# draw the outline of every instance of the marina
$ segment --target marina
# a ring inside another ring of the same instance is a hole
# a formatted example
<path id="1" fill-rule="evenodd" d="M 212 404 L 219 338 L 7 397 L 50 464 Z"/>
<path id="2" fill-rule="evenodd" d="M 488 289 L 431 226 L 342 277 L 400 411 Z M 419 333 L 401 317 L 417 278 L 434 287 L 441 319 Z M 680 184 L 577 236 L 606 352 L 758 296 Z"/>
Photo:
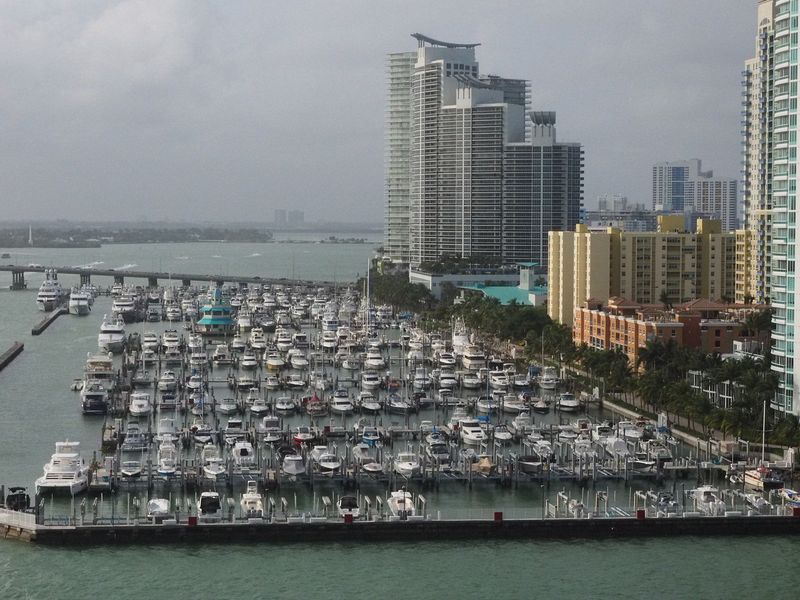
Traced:
<path id="1" fill-rule="evenodd" d="M 95 444 L 85 446 L 58 439 L 51 463 L 74 465 L 53 481 L 47 466 L 20 511 L 3 511 L 4 537 L 49 543 L 149 541 L 208 541 L 218 535 L 280 541 L 299 534 L 333 540 L 421 537 L 420 527 L 432 538 L 475 537 L 572 537 L 658 535 L 714 532 L 771 534 L 783 520 L 794 528 L 795 502 L 784 482 L 793 481 L 794 461 L 776 457 L 767 464 L 781 484 L 758 495 L 748 474 L 758 466 L 753 456 L 725 457 L 709 448 L 682 442 L 664 426 L 630 414 L 611 415 L 552 368 L 539 369 L 501 355 L 483 340 L 463 346 L 464 328 L 455 322 L 451 331 L 424 331 L 386 306 L 373 306 L 349 286 L 336 291 L 299 285 L 193 288 L 137 288 L 114 284 L 110 296 L 92 300 L 105 312 L 96 345 L 86 344 L 84 374 L 72 383 L 73 409 L 95 426 Z M 501 500 L 465 516 L 458 496 L 490 488 L 513 497 L 513 489 L 527 501 L 510 508 Z M 413 512 L 391 510 L 393 498 L 402 492 Z M 628 525 L 644 520 L 691 521 L 692 525 Z M 696 502 L 706 485 L 715 503 Z M 345 498 L 352 508 L 345 515 L 337 508 Z M 213 500 L 216 507 L 210 518 L 204 505 Z M 397 530 L 410 522 L 415 529 Z"/>

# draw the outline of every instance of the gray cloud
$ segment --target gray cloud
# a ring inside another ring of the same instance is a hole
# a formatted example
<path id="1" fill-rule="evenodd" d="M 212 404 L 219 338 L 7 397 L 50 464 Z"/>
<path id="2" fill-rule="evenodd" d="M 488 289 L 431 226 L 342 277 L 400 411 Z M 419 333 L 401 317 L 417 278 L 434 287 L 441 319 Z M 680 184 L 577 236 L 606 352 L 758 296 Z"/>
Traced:
<path id="1" fill-rule="evenodd" d="M 7 218 L 206 218 L 270 220 L 275 207 L 296 206 L 307 210 L 308 218 L 379 220 L 382 214 L 384 54 L 416 47 L 408 34 L 418 30 L 442 39 L 483 42 L 478 52 L 483 71 L 531 79 L 534 107 L 559 111 L 559 137 L 586 145 L 586 203 L 602 192 L 620 192 L 645 201 L 649 199 L 649 167 L 655 161 L 699 157 L 718 173 L 739 176 L 740 70 L 754 48 L 755 8 L 754 0 L 652 0 L 381 2 L 196 2 L 188 0 L 126 0 L 115 2 L 54 3 L 50 2 L 0 2 L 0 166 L 0 203 Z"/>

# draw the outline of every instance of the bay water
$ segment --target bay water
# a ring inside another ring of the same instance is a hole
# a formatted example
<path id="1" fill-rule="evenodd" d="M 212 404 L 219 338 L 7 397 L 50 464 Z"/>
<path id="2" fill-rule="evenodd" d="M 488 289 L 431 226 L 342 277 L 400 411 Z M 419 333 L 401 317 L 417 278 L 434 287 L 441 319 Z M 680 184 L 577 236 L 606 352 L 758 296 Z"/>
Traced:
<path id="1" fill-rule="evenodd" d="M 0 541 L 0 593 L 3 598 L 70 598 L 81 596 L 199 598 L 339 598 L 351 596 L 434 598 L 476 598 L 490 595 L 502 598 L 556 597 L 611 598 L 736 598 L 796 591 L 800 578 L 793 569 L 800 567 L 800 542 L 792 537 L 744 538 L 697 537 L 642 540 L 429 542 L 421 543 L 233 545 L 52 548 Z M 42 336 L 32 337 L 29 328 L 44 315 L 36 309 L 34 295 L 42 276 L 28 275 L 28 292 L 9 292 L 10 274 L 0 272 L 0 351 L 16 339 L 25 343 L 25 351 L 0 376 L 0 484 L 32 486 L 57 439 L 81 440 L 84 457 L 99 447 L 101 421 L 81 415 L 77 395 L 69 390 L 70 382 L 81 374 L 87 351 L 96 351 L 96 337 L 103 311 L 110 311 L 110 299 L 99 297 L 91 317 L 60 317 Z M 103 268 L 133 268 L 177 272 L 235 274 L 351 281 L 365 270 L 375 245 L 299 243 L 279 242 L 268 244 L 226 244 L 216 243 L 116 245 L 95 249 L 7 249 L 12 257 L 1 262 L 55 266 L 96 265 Z M 499 510 L 538 513 L 544 491 L 535 486 L 510 489 L 456 484 L 428 493 L 432 509 L 447 514 Z M 77 276 L 62 276 L 65 285 L 77 283 Z M 130 326 L 129 331 L 142 331 L 146 324 Z M 627 494 L 622 486 L 613 493 Z"/>

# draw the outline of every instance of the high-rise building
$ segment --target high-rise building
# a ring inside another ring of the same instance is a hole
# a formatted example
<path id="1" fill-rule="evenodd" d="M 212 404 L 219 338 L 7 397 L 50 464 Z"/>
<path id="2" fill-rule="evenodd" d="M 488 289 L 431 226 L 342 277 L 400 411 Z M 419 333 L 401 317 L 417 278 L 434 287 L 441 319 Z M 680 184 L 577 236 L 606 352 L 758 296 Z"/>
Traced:
<path id="1" fill-rule="evenodd" d="M 434 40 L 420 34 L 412 34 L 418 43 L 417 52 L 388 55 L 388 102 L 386 122 L 386 223 L 385 256 L 414 266 L 446 258 L 480 258 L 481 262 L 507 263 L 517 261 L 546 263 L 548 230 L 571 229 L 578 222 L 582 195 L 583 152 L 579 144 L 556 141 L 554 112 L 529 112 L 529 85 L 527 81 L 480 74 L 475 55 L 476 44 L 456 44 Z"/>
<path id="2" fill-rule="evenodd" d="M 738 221 L 737 216 L 737 180 L 732 178 L 715 177 L 712 171 L 701 171 L 701 162 L 698 158 L 692 160 L 656 163 L 652 171 L 652 206 L 655 211 L 669 213 L 688 213 L 694 218 L 699 217 L 720 220 L 725 231 L 732 231 L 736 229 Z"/>
<path id="3" fill-rule="evenodd" d="M 385 221 L 384 225 L 385 235 L 384 254 L 398 262 L 407 263 L 409 259 L 410 203 L 410 158 L 411 136 L 411 82 L 417 57 L 417 52 L 388 54 L 386 63 L 388 87 L 385 116 Z"/>
<path id="4" fill-rule="evenodd" d="M 283 227 L 287 225 L 287 213 L 285 209 L 275 209 L 274 214 L 274 223 L 276 226 Z"/>
<path id="5" fill-rule="evenodd" d="M 748 274 L 752 283 L 749 293 L 758 301 L 770 300 L 773 311 L 773 324 L 771 350 L 772 370 L 779 375 L 779 390 L 774 399 L 773 409 L 800 415 L 800 382 L 795 381 L 794 357 L 795 341 L 800 338 L 800 322 L 795 315 L 800 293 L 795 281 L 797 145 L 798 20 L 800 16 L 797 0 L 760 0 L 757 9 L 757 28 L 755 56 L 745 62 L 743 98 L 744 204 L 745 222 L 752 239 L 751 253 L 752 267 Z"/>
<path id="6" fill-rule="evenodd" d="M 656 304 L 665 300 L 673 305 L 701 298 L 731 302 L 734 297 L 736 265 L 735 233 L 723 232 L 719 221 L 698 219 L 696 234 L 685 231 L 683 215 L 663 215 L 658 217 L 658 231 L 628 232 L 610 228 L 604 232 L 591 231 L 584 225 L 578 225 L 573 232 L 549 232 L 548 313 L 552 319 L 571 326 L 576 309 L 591 298 L 603 302 L 612 297 L 621 297 L 638 304 Z"/>

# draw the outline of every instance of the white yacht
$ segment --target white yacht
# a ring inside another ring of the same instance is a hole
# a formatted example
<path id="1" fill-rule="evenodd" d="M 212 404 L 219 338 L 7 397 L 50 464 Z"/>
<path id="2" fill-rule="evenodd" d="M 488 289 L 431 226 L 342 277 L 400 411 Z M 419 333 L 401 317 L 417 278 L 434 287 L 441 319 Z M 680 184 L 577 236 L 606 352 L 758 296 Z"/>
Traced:
<path id="1" fill-rule="evenodd" d="M 48 268 L 45 272 L 45 278 L 40 287 L 37 296 L 37 305 L 40 310 L 47 312 L 52 311 L 61 304 L 62 298 L 64 292 L 58 280 L 56 271 Z"/>
<path id="2" fill-rule="evenodd" d="M 223 476 L 226 471 L 225 464 L 220 454 L 219 448 L 215 444 L 211 443 L 203 446 L 201 453 L 201 458 L 203 465 L 203 473 L 205 477 L 214 480 Z"/>
<path id="3" fill-rule="evenodd" d="M 55 443 L 55 452 L 48 463 L 44 465 L 42 477 L 38 478 L 35 483 L 36 493 L 40 495 L 48 492 L 52 493 L 65 492 L 73 495 L 85 491 L 88 486 L 88 467 L 84 464 L 79 452 L 80 443 L 65 441 Z"/>
<path id="4" fill-rule="evenodd" d="M 476 370 L 485 366 L 486 360 L 484 353 L 477 345 L 470 345 L 465 348 L 462 360 L 462 364 L 465 369 L 472 370 Z"/>
<path id="5" fill-rule="evenodd" d="M 85 292 L 75 288 L 71 291 L 68 308 L 70 314 L 81 316 L 85 316 L 89 314 L 91 310 L 89 295 Z"/>
<path id="6" fill-rule="evenodd" d="M 393 468 L 396 473 L 405 477 L 412 477 L 420 474 L 420 461 L 417 455 L 412 452 L 400 452 L 394 460 Z"/>
<path id="7" fill-rule="evenodd" d="M 556 370 L 554 367 L 544 367 L 542 374 L 539 379 L 538 384 L 541 389 L 549 390 L 553 390 L 556 388 L 558 381 Z"/>
<path id="8" fill-rule="evenodd" d="M 481 427 L 479 421 L 475 419 L 465 419 L 460 421 L 459 426 L 461 440 L 466 445 L 477 446 L 487 439 L 485 432 Z"/>
<path id="9" fill-rule="evenodd" d="M 126 292 L 114 299 L 112 306 L 112 312 L 114 316 L 127 323 L 133 322 L 135 320 L 136 312 L 136 297 L 132 294 Z"/>
<path id="10" fill-rule="evenodd" d="M 150 394 L 143 392 L 133 392 L 130 396 L 129 412 L 131 416 L 145 416 L 150 414 L 152 410 L 152 407 Z"/>
<path id="11" fill-rule="evenodd" d="M 121 353 L 124 349 L 126 342 L 126 337 L 122 320 L 109 320 L 105 314 L 98 337 L 98 346 L 105 351 L 115 353 Z"/>
<path id="12" fill-rule="evenodd" d="M 580 402 L 573 394 L 564 392 L 560 395 L 558 400 L 557 407 L 559 411 L 566 412 L 575 412 L 579 410 L 580 406 Z"/>

